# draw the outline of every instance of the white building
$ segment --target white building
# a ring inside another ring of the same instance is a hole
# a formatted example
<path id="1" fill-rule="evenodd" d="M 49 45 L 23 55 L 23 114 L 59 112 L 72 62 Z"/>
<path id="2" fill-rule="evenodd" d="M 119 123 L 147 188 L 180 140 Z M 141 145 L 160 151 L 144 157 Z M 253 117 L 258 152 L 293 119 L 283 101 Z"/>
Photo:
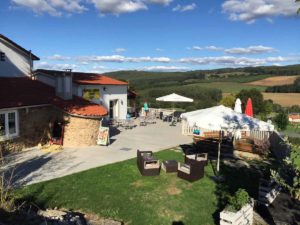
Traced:
<path id="1" fill-rule="evenodd" d="M 0 34 L 0 77 L 19 77 L 30 76 L 32 72 L 33 61 L 35 60 L 39 60 L 40 59 L 29 51 L 25 49 L 6 37 Z"/>
<path id="2" fill-rule="evenodd" d="M 61 85 L 68 89 L 75 95 L 86 99 L 93 102 L 104 106 L 108 111 L 108 117 L 115 119 L 126 119 L 127 111 L 127 99 L 128 83 L 111 78 L 106 76 L 93 73 L 88 73 L 65 71 L 43 70 L 39 70 L 35 71 L 34 76 L 38 80 L 51 86 L 55 87 L 56 85 L 61 86 Z"/>

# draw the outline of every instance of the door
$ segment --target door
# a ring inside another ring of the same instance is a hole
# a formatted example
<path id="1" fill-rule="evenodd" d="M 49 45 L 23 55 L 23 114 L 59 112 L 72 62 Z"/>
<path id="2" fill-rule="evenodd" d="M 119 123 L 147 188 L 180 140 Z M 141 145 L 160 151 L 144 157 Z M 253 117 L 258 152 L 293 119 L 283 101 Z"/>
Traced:
<path id="1" fill-rule="evenodd" d="M 111 119 L 118 118 L 118 100 L 111 100 L 109 104 L 109 116 Z"/>

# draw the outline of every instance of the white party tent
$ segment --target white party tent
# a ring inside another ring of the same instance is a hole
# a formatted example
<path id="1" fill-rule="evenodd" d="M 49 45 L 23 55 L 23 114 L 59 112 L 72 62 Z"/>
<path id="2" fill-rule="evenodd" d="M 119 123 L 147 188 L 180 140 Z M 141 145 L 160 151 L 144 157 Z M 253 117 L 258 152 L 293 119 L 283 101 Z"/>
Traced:
<path id="1" fill-rule="evenodd" d="M 247 131 L 253 130 L 262 131 L 274 131 L 274 125 L 248 116 L 244 114 L 236 112 L 230 108 L 229 108 L 222 105 L 200 110 L 198 110 L 182 114 L 181 118 L 186 121 L 189 126 L 193 126 L 214 131 L 235 130 L 240 129 L 238 130 Z"/>
<path id="2" fill-rule="evenodd" d="M 201 129 L 204 129 L 213 131 L 230 131 L 234 132 L 235 130 L 244 131 L 249 131 L 253 130 L 260 131 L 274 131 L 274 127 L 273 125 L 257 119 L 253 118 L 241 113 L 236 112 L 230 108 L 221 105 L 205 109 L 199 110 L 194 111 L 182 114 L 181 117 L 184 122 L 183 125 L 186 124 L 191 127 L 197 127 Z M 217 171 L 219 172 L 220 164 L 221 137 L 221 132 L 220 133 L 220 139 L 219 143 L 218 150 Z"/>

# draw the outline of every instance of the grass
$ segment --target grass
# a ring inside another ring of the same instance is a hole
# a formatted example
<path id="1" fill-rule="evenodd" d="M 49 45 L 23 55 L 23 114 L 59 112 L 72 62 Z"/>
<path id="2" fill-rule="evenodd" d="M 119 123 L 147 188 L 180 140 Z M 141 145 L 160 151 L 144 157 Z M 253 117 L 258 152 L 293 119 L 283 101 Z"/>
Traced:
<path id="1" fill-rule="evenodd" d="M 136 159 L 133 159 L 108 165 L 38 184 L 27 186 L 17 191 L 18 198 L 24 200 L 33 202 L 42 207 L 55 207 L 80 210 L 86 213 L 94 213 L 103 217 L 116 219 L 132 225 L 151 224 L 169 225 L 178 222 L 191 225 L 214 224 L 218 221 L 218 213 L 223 209 L 226 198 L 228 194 L 232 194 L 240 187 L 245 188 L 252 197 L 257 197 L 257 192 L 258 181 L 260 174 L 257 170 L 258 162 L 251 162 L 250 167 L 237 168 L 222 164 L 221 170 L 226 178 L 225 183 L 217 184 L 210 178 L 213 174 L 213 170 L 211 165 L 207 166 L 205 170 L 205 177 L 197 182 L 190 183 L 181 179 L 177 178 L 176 174 L 167 174 L 163 172 L 158 176 L 152 177 L 142 177 L 139 172 L 136 165 Z M 155 154 L 159 160 L 174 159 L 182 162 L 183 157 L 182 153 L 174 150 L 165 150 Z"/>
<path id="2" fill-rule="evenodd" d="M 80 210 L 97 214 L 104 217 L 117 219 L 132 224 L 171 224 L 175 221 L 184 221 L 185 224 L 213 224 L 214 220 L 212 216 L 217 208 L 217 200 L 214 193 L 216 188 L 215 183 L 207 177 L 212 174 L 211 167 L 207 167 L 205 178 L 198 182 L 191 184 L 176 177 L 176 174 L 166 174 L 162 172 L 160 176 L 152 177 L 142 177 L 136 167 L 136 160 L 133 159 L 122 162 L 105 166 L 46 182 L 29 186 L 19 191 L 19 195 L 23 198 L 28 199 L 32 199 L 35 203 L 44 207 L 60 207 Z M 169 159 L 183 160 L 182 154 L 171 150 L 167 150 L 156 154 L 160 160 Z"/>

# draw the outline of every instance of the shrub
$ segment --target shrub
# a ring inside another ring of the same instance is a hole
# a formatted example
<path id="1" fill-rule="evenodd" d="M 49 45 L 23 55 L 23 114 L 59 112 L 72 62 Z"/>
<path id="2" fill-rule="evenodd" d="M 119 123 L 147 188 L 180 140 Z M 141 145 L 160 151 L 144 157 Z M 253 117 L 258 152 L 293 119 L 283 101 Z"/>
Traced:
<path id="1" fill-rule="evenodd" d="M 249 195 L 246 190 L 242 189 L 238 189 L 238 191 L 231 197 L 229 199 L 228 203 L 226 207 L 226 210 L 233 212 L 237 212 L 238 211 L 244 206 L 250 202 L 250 198 Z"/>
<path id="2" fill-rule="evenodd" d="M 285 130 L 287 127 L 289 123 L 288 115 L 283 111 L 279 113 L 278 113 L 275 118 L 274 121 L 276 124 L 279 130 Z"/>

